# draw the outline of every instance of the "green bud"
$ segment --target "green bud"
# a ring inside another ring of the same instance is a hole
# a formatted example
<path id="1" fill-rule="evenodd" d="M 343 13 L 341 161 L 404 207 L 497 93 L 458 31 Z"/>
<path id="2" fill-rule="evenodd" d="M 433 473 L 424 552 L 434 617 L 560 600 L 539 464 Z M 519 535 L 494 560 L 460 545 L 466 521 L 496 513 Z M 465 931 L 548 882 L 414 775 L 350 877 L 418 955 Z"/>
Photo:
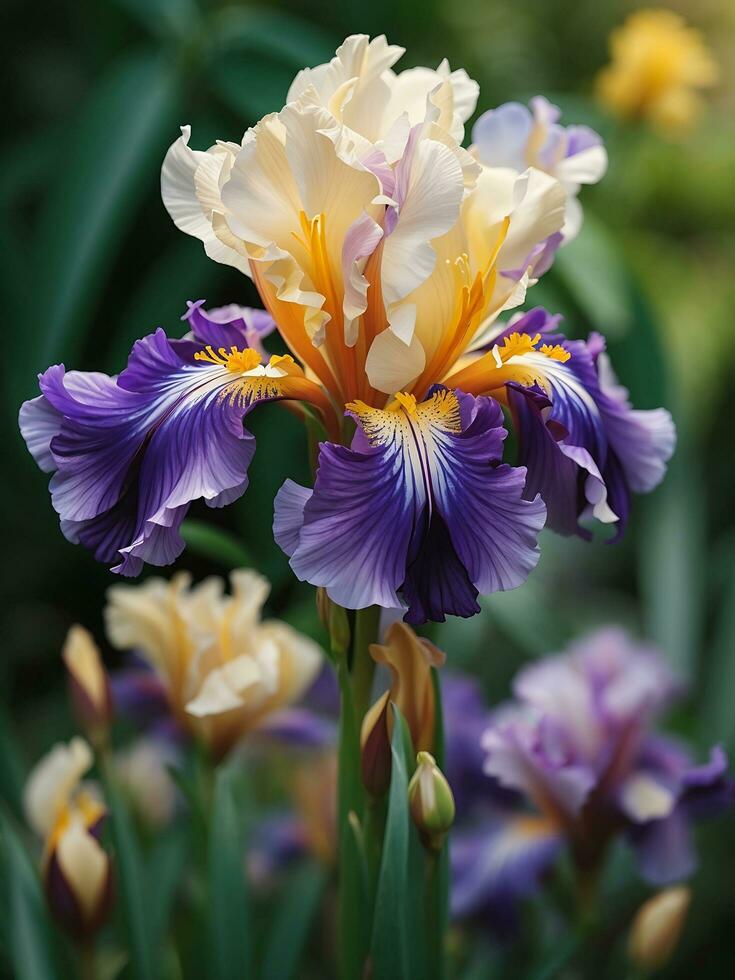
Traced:
<path id="1" fill-rule="evenodd" d="M 409 783 L 408 791 L 410 812 L 425 845 L 432 850 L 440 850 L 445 836 L 453 824 L 455 815 L 455 803 L 449 783 L 431 754 L 421 750 L 417 756 L 417 767 Z"/>

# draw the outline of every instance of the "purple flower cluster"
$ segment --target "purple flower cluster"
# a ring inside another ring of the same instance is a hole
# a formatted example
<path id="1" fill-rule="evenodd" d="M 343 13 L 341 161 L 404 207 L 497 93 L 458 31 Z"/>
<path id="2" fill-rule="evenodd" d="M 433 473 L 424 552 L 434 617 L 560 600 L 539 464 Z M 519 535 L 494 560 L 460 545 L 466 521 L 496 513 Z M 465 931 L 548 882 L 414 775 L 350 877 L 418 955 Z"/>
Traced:
<path id="1" fill-rule="evenodd" d="M 463 916 L 490 912 L 500 926 L 511 913 L 513 901 L 533 891 L 565 845 L 581 873 L 595 873 L 613 839 L 623 837 L 633 849 L 641 876 L 656 886 L 687 878 L 697 867 L 691 836 L 691 822 L 732 804 L 734 789 L 723 748 L 714 747 L 706 764 L 695 764 L 687 748 L 672 738 L 652 732 L 653 723 L 682 690 L 658 652 L 635 643 L 622 629 L 609 627 L 587 636 L 562 653 L 521 670 L 513 685 L 515 700 L 490 714 L 463 680 L 462 711 L 455 713 L 450 685 L 447 700 L 448 775 L 459 791 L 460 824 L 452 848 L 454 913 Z M 477 749 L 472 750 L 471 772 L 467 772 L 467 735 L 474 742 L 480 727 L 485 784 L 478 782 Z"/>

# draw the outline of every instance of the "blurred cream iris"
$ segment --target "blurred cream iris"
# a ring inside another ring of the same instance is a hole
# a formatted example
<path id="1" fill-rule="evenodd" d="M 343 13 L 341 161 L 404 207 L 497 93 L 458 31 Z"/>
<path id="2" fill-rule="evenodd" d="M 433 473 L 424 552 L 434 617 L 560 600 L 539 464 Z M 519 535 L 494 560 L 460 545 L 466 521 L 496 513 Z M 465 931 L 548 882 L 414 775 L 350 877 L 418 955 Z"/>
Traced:
<path id="1" fill-rule="evenodd" d="M 597 90 L 600 100 L 619 116 L 644 118 L 665 131 L 674 132 L 684 129 L 694 120 L 703 103 L 698 91 L 710 87 L 718 80 L 718 68 L 699 32 L 687 26 L 679 14 L 663 9 L 640 10 L 630 15 L 622 27 L 613 32 L 610 39 L 612 61 L 597 77 Z"/>
<path id="2" fill-rule="evenodd" d="M 566 194 L 556 178 L 532 167 L 520 174 L 482 165 L 473 153 L 461 147 L 465 123 L 475 108 L 479 87 L 462 70 L 416 68 L 396 74 L 392 67 L 404 50 L 358 34 L 346 40 L 330 63 L 300 72 L 291 86 L 285 108 L 266 117 L 244 135 L 241 145 L 220 142 L 205 152 L 190 150 L 188 127 L 168 152 L 162 171 L 162 197 L 177 227 L 201 239 L 209 256 L 250 274 L 291 351 L 325 388 L 338 408 L 355 398 L 381 409 L 398 390 L 423 396 L 429 384 L 444 381 L 459 358 L 475 345 L 501 311 L 521 304 L 547 239 L 564 226 Z"/>
<path id="3" fill-rule="evenodd" d="M 240 736 L 253 729 L 270 713 L 293 702 L 303 693 L 322 664 L 319 646 L 280 621 L 261 621 L 261 610 L 270 589 L 266 580 L 252 571 L 241 570 L 231 573 L 232 595 L 225 594 L 223 580 L 212 577 L 193 587 L 189 574 L 179 573 L 169 581 L 153 577 L 140 586 L 113 586 L 109 591 L 105 617 L 110 643 L 121 649 L 133 649 L 151 663 L 166 687 L 172 710 L 181 723 L 204 738 L 217 756 L 227 751 Z"/>
<path id="4" fill-rule="evenodd" d="M 29 824 L 44 842 L 42 874 L 48 903 L 53 915 L 66 930 L 79 937 L 92 933 L 101 925 L 108 911 L 112 895 L 111 867 L 109 857 L 98 840 L 99 828 L 106 812 L 94 785 L 80 782 L 92 765 L 93 757 L 90 746 L 78 736 L 66 744 L 58 743 L 37 764 L 29 776 L 24 795 L 24 805 Z"/>

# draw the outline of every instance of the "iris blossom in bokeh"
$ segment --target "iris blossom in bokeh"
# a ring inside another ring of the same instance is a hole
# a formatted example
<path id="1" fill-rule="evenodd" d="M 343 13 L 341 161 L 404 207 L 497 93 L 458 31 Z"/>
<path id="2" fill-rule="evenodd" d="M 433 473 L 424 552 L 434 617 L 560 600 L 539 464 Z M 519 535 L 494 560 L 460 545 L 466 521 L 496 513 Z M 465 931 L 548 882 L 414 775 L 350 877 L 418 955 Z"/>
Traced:
<path id="1" fill-rule="evenodd" d="M 152 577 L 140 586 L 121 585 L 110 588 L 105 615 L 108 637 L 116 648 L 134 651 L 152 666 L 162 682 L 172 715 L 183 729 L 204 739 L 216 756 L 221 756 L 243 735 L 266 722 L 275 713 L 295 702 L 312 683 L 322 664 L 321 649 L 316 643 L 280 621 L 261 621 L 261 609 L 269 590 L 268 582 L 254 572 L 239 570 L 231 574 L 232 594 L 227 596 L 221 579 L 211 578 L 193 586 L 187 573 L 179 573 L 170 582 Z"/>
<path id="2" fill-rule="evenodd" d="M 673 427 L 667 413 L 634 413 L 610 377 L 596 337 L 586 345 L 496 325 L 500 314 L 523 303 L 529 286 L 549 267 L 557 244 L 580 225 L 575 193 L 604 170 L 604 151 L 594 133 L 557 127 L 553 107 L 539 100 L 524 158 L 509 166 L 512 140 L 484 116 L 475 148 L 463 149 L 464 124 L 475 108 L 479 88 L 462 70 L 392 70 L 403 49 L 358 34 L 346 40 L 330 63 L 298 74 L 282 111 L 266 116 L 237 143 L 219 142 L 206 151 L 190 150 L 188 127 L 165 156 L 161 182 L 164 202 L 178 228 L 202 240 L 208 255 L 251 276 L 268 313 L 233 307 L 207 313 L 198 301 L 186 313 L 191 336 L 173 341 L 161 329 L 135 344 L 126 369 L 116 378 L 50 367 L 40 378 L 42 394 L 21 409 L 21 430 L 39 466 L 52 474 L 50 490 L 64 534 L 125 575 L 136 575 L 144 562 L 170 564 L 185 546 L 178 529 L 193 499 L 222 507 L 244 493 L 255 445 L 243 419 L 261 402 L 287 399 L 297 412 L 315 414 L 324 428 L 313 490 L 288 481 L 276 497 L 274 533 L 298 577 L 326 590 L 332 601 L 349 608 L 402 607 L 412 623 L 476 614 L 478 595 L 520 586 L 538 561 L 537 536 L 549 513 L 551 526 L 570 533 L 588 511 L 601 521 L 625 523 L 629 491 L 649 491 L 660 479 L 673 446 Z M 523 466 L 503 463 L 506 407 L 520 429 Z M 261 344 L 274 323 L 292 355 L 268 358 Z"/>
<path id="3" fill-rule="evenodd" d="M 598 873 L 610 842 L 621 835 L 633 849 L 641 876 L 655 886 L 688 878 L 697 866 L 690 832 L 693 821 L 733 804 L 733 785 L 722 748 L 714 747 L 706 763 L 696 765 L 685 745 L 653 731 L 653 724 L 681 690 L 665 661 L 656 651 L 633 642 L 621 629 L 609 627 L 576 642 L 568 651 L 524 668 L 513 682 L 515 700 L 485 717 L 483 735 L 485 788 L 475 779 L 463 805 L 469 821 L 453 842 L 453 905 L 458 916 L 510 909 L 508 900 L 532 892 L 563 846 L 568 847 L 579 873 L 590 880 Z M 482 718 L 479 702 L 470 698 L 475 710 L 468 711 L 465 691 L 464 719 Z M 453 728 L 447 724 L 450 747 Z"/>

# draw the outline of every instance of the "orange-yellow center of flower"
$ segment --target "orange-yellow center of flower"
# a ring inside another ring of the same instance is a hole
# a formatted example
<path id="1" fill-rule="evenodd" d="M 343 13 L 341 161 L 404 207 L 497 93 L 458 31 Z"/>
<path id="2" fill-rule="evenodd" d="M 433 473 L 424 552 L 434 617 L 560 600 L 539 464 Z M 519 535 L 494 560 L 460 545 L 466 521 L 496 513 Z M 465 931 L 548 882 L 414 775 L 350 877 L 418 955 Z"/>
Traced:
<path id="1" fill-rule="evenodd" d="M 502 346 L 496 346 L 497 354 L 501 362 L 505 363 L 514 356 L 537 352 L 545 356 L 563 363 L 569 360 L 571 356 L 570 352 L 560 345 L 554 345 L 544 344 L 540 347 L 538 346 L 541 340 L 541 333 L 532 336 L 515 332 L 505 338 Z"/>
<path id="2" fill-rule="evenodd" d="M 203 361 L 224 367 L 233 374 L 237 374 L 249 371 L 259 366 L 262 360 L 259 352 L 251 348 L 245 348 L 241 350 L 234 345 L 228 350 L 222 346 L 216 350 L 210 345 L 203 350 L 194 354 L 194 360 Z"/>

